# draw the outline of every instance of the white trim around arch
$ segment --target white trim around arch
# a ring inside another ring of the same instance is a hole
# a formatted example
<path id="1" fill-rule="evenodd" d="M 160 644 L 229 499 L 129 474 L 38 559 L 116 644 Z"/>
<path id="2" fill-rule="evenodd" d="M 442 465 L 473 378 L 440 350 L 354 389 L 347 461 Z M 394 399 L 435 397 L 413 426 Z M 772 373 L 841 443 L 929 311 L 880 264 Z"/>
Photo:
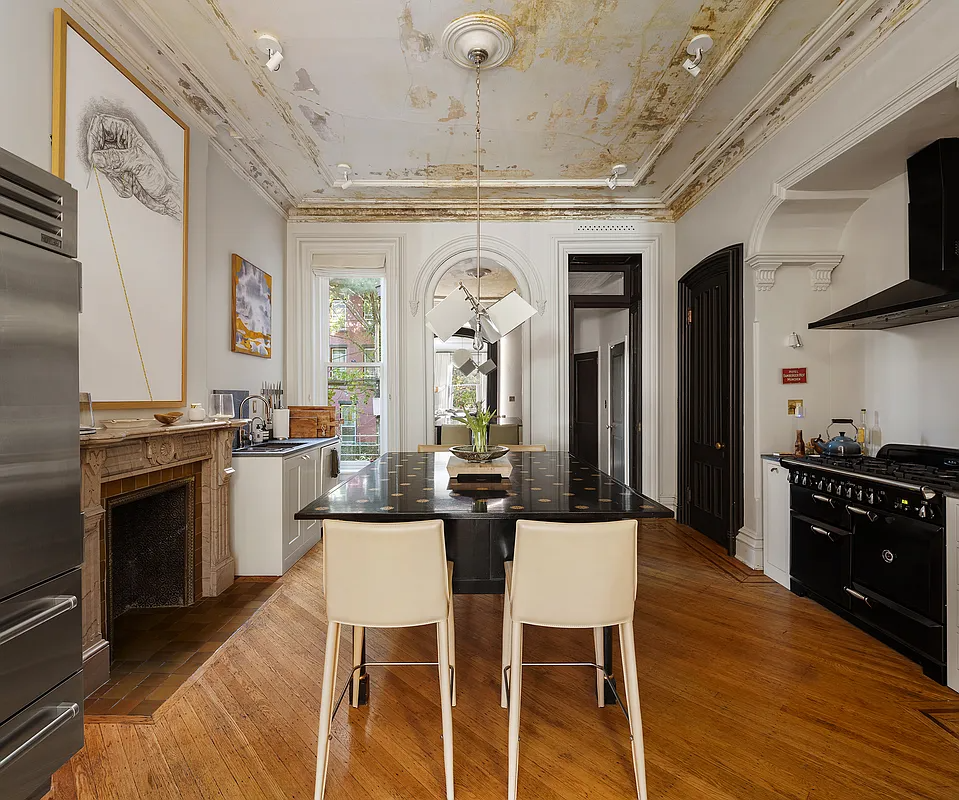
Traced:
<path id="1" fill-rule="evenodd" d="M 661 333 L 660 326 L 660 293 L 662 266 L 662 236 L 658 234 L 636 236 L 580 235 L 572 237 L 553 236 L 558 276 L 556 297 L 559 339 L 558 380 L 557 389 L 559 408 L 557 438 L 561 449 L 568 449 L 570 417 L 569 398 L 569 367 L 570 329 L 568 280 L 567 276 L 568 258 L 571 254 L 640 254 L 642 283 L 642 452 L 642 493 L 652 498 L 660 499 L 660 430 L 662 419 L 660 412 L 661 375 L 660 368 Z"/>

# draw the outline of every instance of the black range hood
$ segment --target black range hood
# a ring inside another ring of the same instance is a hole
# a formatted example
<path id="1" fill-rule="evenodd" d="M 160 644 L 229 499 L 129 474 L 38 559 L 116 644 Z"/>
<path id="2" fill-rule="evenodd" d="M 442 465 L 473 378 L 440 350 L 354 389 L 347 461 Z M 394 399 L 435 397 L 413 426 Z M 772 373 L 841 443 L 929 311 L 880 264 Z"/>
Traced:
<path id="1" fill-rule="evenodd" d="M 809 329 L 849 329 L 872 330 L 893 328 L 959 316 L 959 137 L 937 140 L 908 159 L 907 166 L 910 203 L 908 209 L 909 278 L 905 281 L 809 325 Z"/>

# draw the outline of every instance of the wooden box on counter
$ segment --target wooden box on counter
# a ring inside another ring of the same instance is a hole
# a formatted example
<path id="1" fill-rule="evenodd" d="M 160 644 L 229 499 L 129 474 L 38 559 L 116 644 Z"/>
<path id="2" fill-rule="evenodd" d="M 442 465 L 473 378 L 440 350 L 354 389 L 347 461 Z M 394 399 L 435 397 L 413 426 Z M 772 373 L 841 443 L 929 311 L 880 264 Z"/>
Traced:
<path id="1" fill-rule="evenodd" d="M 338 431 L 338 423 L 335 406 L 290 406 L 290 438 L 323 438 L 336 436 Z"/>

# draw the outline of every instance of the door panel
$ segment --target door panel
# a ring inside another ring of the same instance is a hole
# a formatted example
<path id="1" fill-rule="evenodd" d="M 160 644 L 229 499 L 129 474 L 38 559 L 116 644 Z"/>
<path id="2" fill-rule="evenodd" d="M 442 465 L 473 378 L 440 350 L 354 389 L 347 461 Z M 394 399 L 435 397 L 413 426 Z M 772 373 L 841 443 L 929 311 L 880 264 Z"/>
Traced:
<path id="1" fill-rule="evenodd" d="M 283 491 L 283 555 L 285 560 L 287 554 L 298 546 L 301 533 L 300 528 L 300 522 L 294 520 L 294 516 L 304 504 L 300 504 L 300 475 L 302 460 L 298 455 L 284 460 Z"/>
<path id="2" fill-rule="evenodd" d="M 571 440 L 572 444 L 571 451 L 573 455 L 595 466 L 599 466 L 599 393 L 598 352 L 574 354 L 573 363 L 573 428 Z"/>
<path id="3" fill-rule="evenodd" d="M 691 335 L 689 386 L 690 424 L 689 454 L 690 458 L 690 525 L 725 545 L 729 528 L 729 512 L 730 482 L 727 446 L 730 434 L 726 411 L 729 403 L 729 358 L 728 347 L 730 324 L 728 308 L 729 290 L 729 273 L 718 273 L 690 287 Z"/>
<path id="4" fill-rule="evenodd" d="M 610 406 L 609 410 L 610 422 L 610 473 L 615 479 L 625 483 L 626 479 L 626 355 L 624 343 L 618 343 L 610 349 Z"/>
<path id="5" fill-rule="evenodd" d="M 742 296 L 742 245 L 736 245 L 710 256 L 680 280 L 679 439 L 679 477 L 678 518 L 721 544 L 734 554 L 736 537 L 743 523 L 744 477 L 743 473 Z"/>
<path id="6" fill-rule="evenodd" d="M 0 598 L 77 567 L 82 561 L 82 523 L 80 513 L 78 329 L 79 288 L 77 263 L 23 243 L 0 236 L 0 436 L 0 588 Z"/>
<path id="7" fill-rule="evenodd" d="M 298 502 L 300 508 L 314 501 L 321 493 L 318 488 L 318 464 L 321 452 L 318 448 L 300 456 L 302 461 L 299 470 L 299 497 Z M 316 531 L 321 523 L 316 520 L 304 520 L 297 523 L 300 529 L 300 535 L 308 540 L 312 538 L 315 542 L 319 537 Z"/>

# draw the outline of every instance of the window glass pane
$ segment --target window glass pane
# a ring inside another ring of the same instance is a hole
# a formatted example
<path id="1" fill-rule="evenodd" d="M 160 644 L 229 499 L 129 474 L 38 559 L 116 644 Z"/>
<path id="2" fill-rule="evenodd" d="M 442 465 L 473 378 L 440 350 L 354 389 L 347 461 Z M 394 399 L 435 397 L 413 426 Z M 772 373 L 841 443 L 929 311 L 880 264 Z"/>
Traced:
<path id="1" fill-rule="evenodd" d="M 610 272 L 588 271 L 581 272 L 569 271 L 569 294 L 578 296 L 587 295 L 606 295 L 623 296 L 625 289 L 624 272 Z"/>
<path id="2" fill-rule="evenodd" d="M 335 345 L 330 347 L 330 361 L 335 363 L 342 362 L 346 362 L 347 358 L 347 347 L 342 345 Z"/>
<path id="3" fill-rule="evenodd" d="M 350 462 L 375 460 L 380 455 L 381 368 L 347 364 L 328 367 L 328 404 L 337 407 L 337 416 L 340 421 L 341 455 L 343 461 Z"/>
<path id="4" fill-rule="evenodd" d="M 378 362 L 382 360 L 381 349 L 382 310 L 382 279 L 378 277 L 342 278 L 329 279 L 330 299 L 330 332 L 331 361 L 337 361 L 332 356 L 335 347 L 345 347 L 345 357 L 341 360 L 349 363 Z"/>

